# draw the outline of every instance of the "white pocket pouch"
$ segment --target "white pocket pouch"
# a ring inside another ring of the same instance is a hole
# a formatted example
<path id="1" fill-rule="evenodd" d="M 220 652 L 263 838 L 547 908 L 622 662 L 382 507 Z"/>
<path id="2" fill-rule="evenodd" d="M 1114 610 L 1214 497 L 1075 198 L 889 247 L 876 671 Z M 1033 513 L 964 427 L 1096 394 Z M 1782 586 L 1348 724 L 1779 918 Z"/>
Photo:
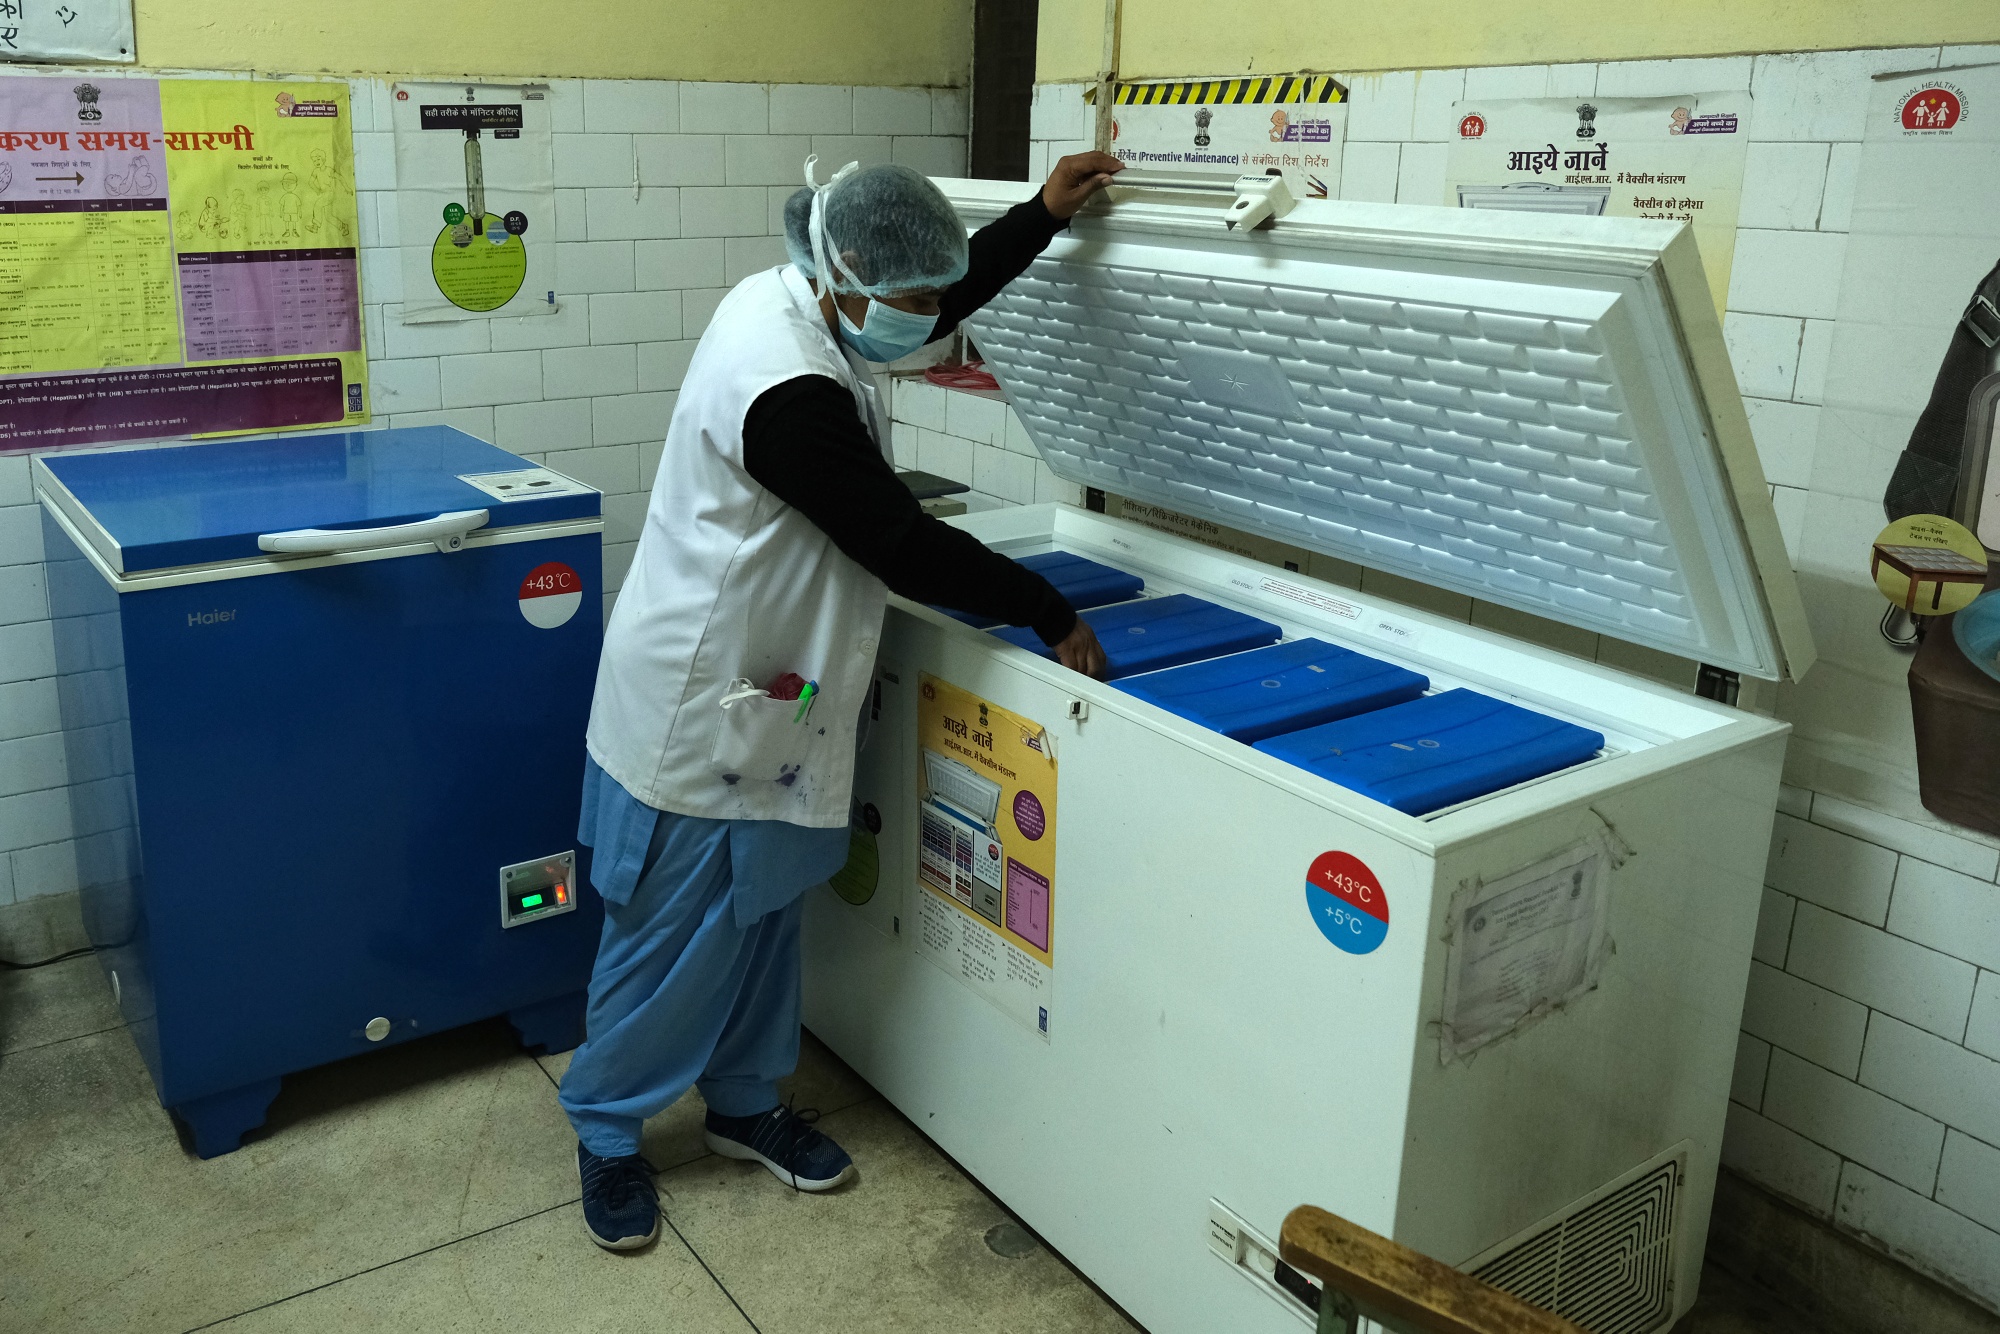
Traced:
<path id="1" fill-rule="evenodd" d="M 775 699 L 745 678 L 732 681 L 720 701 L 721 717 L 711 758 L 712 771 L 726 782 L 774 782 L 788 785 L 796 779 L 815 731 L 810 725 L 810 711 L 800 719 L 801 701 Z"/>

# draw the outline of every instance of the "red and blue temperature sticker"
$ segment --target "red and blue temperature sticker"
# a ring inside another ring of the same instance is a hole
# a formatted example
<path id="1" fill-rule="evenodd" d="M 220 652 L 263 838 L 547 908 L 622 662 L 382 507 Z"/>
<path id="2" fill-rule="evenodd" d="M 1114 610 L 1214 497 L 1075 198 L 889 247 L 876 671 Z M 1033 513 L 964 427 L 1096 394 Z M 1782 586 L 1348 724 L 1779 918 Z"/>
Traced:
<path id="1" fill-rule="evenodd" d="M 1313 859 L 1305 885 L 1308 905 L 1317 928 L 1338 948 L 1352 954 L 1367 954 L 1378 948 L 1386 937 L 1390 916 L 1386 897 L 1377 876 L 1361 861 L 1349 853 L 1328 851 Z"/>

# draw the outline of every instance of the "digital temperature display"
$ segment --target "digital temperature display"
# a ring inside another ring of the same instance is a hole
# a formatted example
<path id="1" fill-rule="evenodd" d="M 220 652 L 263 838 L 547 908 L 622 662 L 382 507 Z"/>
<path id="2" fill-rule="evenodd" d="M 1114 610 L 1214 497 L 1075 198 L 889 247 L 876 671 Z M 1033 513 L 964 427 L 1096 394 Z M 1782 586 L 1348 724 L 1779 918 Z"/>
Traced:
<path id="1" fill-rule="evenodd" d="M 546 908 L 566 905 L 569 900 L 568 887 L 559 882 L 550 887 L 543 887 L 523 892 L 518 892 L 510 897 L 510 905 L 517 916 Z"/>
<path id="2" fill-rule="evenodd" d="M 575 861 L 573 851 L 557 856 L 501 868 L 500 883 L 502 927 L 511 927 L 573 910 L 576 906 L 573 888 Z"/>

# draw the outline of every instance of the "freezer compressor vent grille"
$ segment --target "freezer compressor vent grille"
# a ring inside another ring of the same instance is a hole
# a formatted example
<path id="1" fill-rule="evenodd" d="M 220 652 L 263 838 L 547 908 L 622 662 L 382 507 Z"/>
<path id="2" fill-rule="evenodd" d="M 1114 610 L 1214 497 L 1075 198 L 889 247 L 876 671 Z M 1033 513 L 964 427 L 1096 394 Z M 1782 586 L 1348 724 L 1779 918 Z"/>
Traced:
<path id="1" fill-rule="evenodd" d="M 1681 1164 L 1671 1160 L 1536 1233 L 1473 1271 L 1476 1277 L 1569 1320 L 1594 1334 L 1641 1334 L 1664 1326 L 1673 1313 L 1674 1228 Z"/>

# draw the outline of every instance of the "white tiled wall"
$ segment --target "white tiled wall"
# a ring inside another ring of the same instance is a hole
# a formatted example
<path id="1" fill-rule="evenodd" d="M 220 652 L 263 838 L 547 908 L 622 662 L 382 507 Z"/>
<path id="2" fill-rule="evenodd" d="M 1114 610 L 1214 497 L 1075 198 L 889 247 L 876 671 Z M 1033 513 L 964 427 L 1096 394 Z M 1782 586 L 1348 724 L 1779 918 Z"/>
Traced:
<path id="1" fill-rule="evenodd" d="M 2000 848 L 1789 787 L 1775 829 L 1723 1161 L 1824 1216 L 1859 1231 L 2000 1308 L 2000 965 Z"/>
<path id="2" fill-rule="evenodd" d="M 748 273 L 782 261 L 781 202 L 799 185 L 805 154 L 817 151 L 832 170 L 848 160 L 906 162 L 929 173 L 963 175 L 967 111 L 963 89 L 813 87 L 630 81 L 557 81 L 551 86 L 558 215 L 556 262 L 561 310 L 557 315 L 410 326 L 401 323 L 389 83 L 355 79 L 352 86 L 366 327 L 377 426 L 444 422 L 576 476 L 604 490 L 606 588 L 615 591 L 630 560 L 669 416 L 692 348 L 725 290 Z M 26 456 L 0 456 L 0 902 L 75 888 L 66 760 L 57 715 L 39 516 L 32 502 Z"/>

